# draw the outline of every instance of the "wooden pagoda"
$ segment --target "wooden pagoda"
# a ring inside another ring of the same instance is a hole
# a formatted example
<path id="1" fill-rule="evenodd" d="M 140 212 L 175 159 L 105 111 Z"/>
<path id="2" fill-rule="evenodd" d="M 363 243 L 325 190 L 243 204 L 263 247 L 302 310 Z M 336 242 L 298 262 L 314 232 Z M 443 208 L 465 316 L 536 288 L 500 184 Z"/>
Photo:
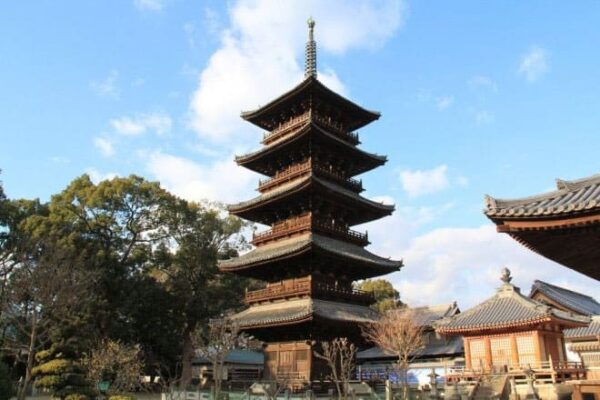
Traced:
<path id="1" fill-rule="evenodd" d="M 367 234 L 351 230 L 351 226 L 378 219 L 391 214 L 395 207 L 372 201 L 360 195 L 363 190 L 362 182 L 353 177 L 386 163 L 386 157 L 366 152 L 358 148 L 359 138 L 354 131 L 379 118 L 379 113 L 367 110 L 330 90 L 316 78 L 316 45 L 313 37 L 314 21 L 309 20 L 309 40 L 306 47 L 305 79 L 293 89 L 254 111 L 242 113 L 242 118 L 268 131 L 262 139 L 263 148 L 235 159 L 238 164 L 268 177 L 259 181 L 259 197 L 227 207 L 232 214 L 257 223 L 269 225 L 270 229 L 253 235 L 254 250 L 237 258 L 223 261 L 219 265 L 220 270 L 254 278 L 266 282 L 265 289 L 247 292 L 245 300 L 250 307 L 232 317 L 242 329 L 265 343 L 265 378 L 283 380 L 296 387 L 324 377 L 328 372 L 322 362 L 313 357 L 313 346 L 336 337 L 347 337 L 356 342 L 361 342 L 359 324 L 371 321 L 378 316 L 369 306 L 375 301 L 372 296 L 354 289 L 353 281 L 377 276 L 399 270 L 403 263 L 374 255 L 365 249 L 369 242 Z"/>
<path id="2" fill-rule="evenodd" d="M 600 280 L 600 270 L 598 261 L 600 260 L 600 174 L 591 177 L 574 181 L 556 180 L 557 190 L 546 193 L 520 199 L 502 200 L 486 196 L 485 214 L 496 224 L 499 232 L 506 233 L 530 249 L 554 261 L 595 279 Z"/>

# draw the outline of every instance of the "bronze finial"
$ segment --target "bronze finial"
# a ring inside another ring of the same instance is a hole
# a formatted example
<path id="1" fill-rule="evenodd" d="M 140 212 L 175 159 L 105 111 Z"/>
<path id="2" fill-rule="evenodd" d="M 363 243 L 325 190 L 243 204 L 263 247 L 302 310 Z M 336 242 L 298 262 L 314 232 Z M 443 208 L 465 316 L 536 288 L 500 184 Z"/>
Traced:
<path id="1" fill-rule="evenodd" d="M 308 41 L 306 45 L 305 73 L 305 78 L 312 76 L 316 78 L 317 74 L 316 61 L 316 43 L 314 39 L 314 29 L 315 23 L 314 18 L 310 17 L 307 22 L 309 30 L 309 34 Z"/>
<path id="2" fill-rule="evenodd" d="M 502 272 L 501 279 L 503 283 L 508 284 L 512 281 L 511 271 L 507 268 L 506 267 L 502 269 Z"/>

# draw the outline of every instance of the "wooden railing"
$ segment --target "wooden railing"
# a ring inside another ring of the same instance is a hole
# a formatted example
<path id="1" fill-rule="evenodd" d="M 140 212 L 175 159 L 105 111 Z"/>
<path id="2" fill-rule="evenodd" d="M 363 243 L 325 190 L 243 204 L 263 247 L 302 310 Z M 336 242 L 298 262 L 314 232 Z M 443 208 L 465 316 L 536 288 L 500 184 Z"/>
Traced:
<path id="1" fill-rule="evenodd" d="M 255 245 L 273 240 L 279 238 L 296 234 L 311 229 L 312 213 L 307 213 L 302 215 L 275 223 L 270 230 L 258 233 L 254 233 L 251 243 Z"/>
<path id="2" fill-rule="evenodd" d="M 251 243 L 254 245 L 259 245 L 277 239 L 292 236 L 310 230 L 314 230 L 318 232 L 322 232 L 330 235 L 350 242 L 360 246 L 366 246 L 370 243 L 368 239 L 368 233 L 363 233 L 341 226 L 337 226 L 332 223 L 314 216 L 311 212 L 275 223 L 270 230 L 258 233 L 254 233 Z"/>
<path id="3" fill-rule="evenodd" d="M 485 366 L 480 368 L 450 367 L 447 372 L 448 381 L 460 381 L 462 380 L 471 381 L 483 375 L 506 374 L 517 377 L 519 376 L 523 377 L 532 374 L 537 379 L 555 381 L 568 376 L 574 376 L 578 377 L 585 376 L 585 368 L 582 362 L 562 361 L 558 362 L 550 361 L 540 361 L 532 363 L 504 365 L 495 365 L 490 368 Z"/>
<path id="4" fill-rule="evenodd" d="M 308 110 L 302 114 L 289 119 L 288 121 L 282 123 L 271 131 L 264 134 L 262 142 L 265 146 L 292 132 L 306 122 L 311 120 L 331 131 L 332 131 L 343 139 L 354 145 L 360 144 L 359 136 L 357 133 L 347 131 L 341 122 L 331 118 L 331 117 L 312 112 L 312 110 Z"/>
<path id="5" fill-rule="evenodd" d="M 311 112 L 310 110 L 302 114 L 292 118 L 289 120 L 281 124 L 276 128 L 269 132 L 264 134 L 263 137 L 262 143 L 266 145 L 273 142 L 281 137 L 282 137 L 296 128 L 302 125 L 306 122 L 310 120 L 311 116 Z"/>
<path id="6" fill-rule="evenodd" d="M 296 164 L 291 165 L 275 174 L 272 178 L 264 180 L 259 180 L 259 185 L 258 190 L 262 193 L 286 183 L 311 171 L 314 171 L 321 175 L 330 179 L 352 191 L 359 192 L 363 192 L 362 182 L 363 181 L 351 178 L 346 178 L 343 174 L 328 167 L 324 164 L 319 162 L 314 162 L 310 157 Z"/>
<path id="7" fill-rule="evenodd" d="M 310 296 L 325 299 L 343 300 L 368 305 L 373 304 L 375 301 L 372 293 L 345 287 L 317 280 L 313 280 L 311 276 L 285 280 L 256 291 L 246 292 L 245 299 L 246 304 L 269 301 L 286 298 Z"/>
<path id="8" fill-rule="evenodd" d="M 269 179 L 265 180 L 259 180 L 259 190 L 261 193 L 278 186 L 306 173 L 308 173 L 311 169 L 311 158 L 307 158 L 306 160 L 299 163 L 291 165 L 286 168 L 282 170 L 277 172 L 275 176 Z"/>

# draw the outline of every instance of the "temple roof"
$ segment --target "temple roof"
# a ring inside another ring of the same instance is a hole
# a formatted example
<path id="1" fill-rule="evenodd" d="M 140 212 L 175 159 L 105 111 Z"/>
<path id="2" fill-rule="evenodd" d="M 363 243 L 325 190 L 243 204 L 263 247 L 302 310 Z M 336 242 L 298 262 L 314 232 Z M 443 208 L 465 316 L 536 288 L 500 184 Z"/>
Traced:
<path id="1" fill-rule="evenodd" d="M 255 305 L 231 317 L 233 321 L 235 321 L 243 328 L 252 328 L 266 326 L 273 326 L 293 324 L 312 320 L 315 316 L 321 318 L 330 320 L 352 322 L 372 322 L 378 318 L 377 312 L 365 306 L 330 301 L 308 298 L 291 300 Z"/>
<path id="2" fill-rule="evenodd" d="M 569 339 L 586 338 L 596 339 L 600 339 L 600 315 L 596 315 L 592 317 L 591 323 L 588 326 L 569 329 L 566 329 L 564 332 L 565 338 Z"/>
<path id="3" fill-rule="evenodd" d="M 600 210 L 600 174 L 583 179 L 570 181 L 556 179 L 557 190 L 529 197 L 508 200 L 504 199 L 496 199 L 486 195 L 484 213 L 493 220 L 505 218 L 509 219 L 526 218 L 548 218 L 587 213 Z"/>
<path id="4" fill-rule="evenodd" d="M 434 321 L 449 317 L 454 315 L 460 313 L 459 309 L 456 302 L 452 302 L 454 303 L 429 306 L 415 307 L 410 309 L 413 311 L 412 317 L 413 321 L 420 326 L 431 327 Z"/>
<path id="5" fill-rule="evenodd" d="M 250 350 L 244 349 L 232 349 L 226 356 L 224 360 L 225 364 L 243 364 L 257 366 L 262 366 L 264 362 L 264 353 L 257 351 Z M 192 364 L 195 365 L 212 365 L 212 361 L 209 360 L 201 356 L 198 356 L 193 359 Z"/>
<path id="6" fill-rule="evenodd" d="M 351 117 L 346 128 L 350 131 L 354 130 L 366 125 L 380 117 L 380 113 L 365 109 L 331 90 L 324 85 L 315 76 L 310 75 L 294 88 L 261 107 L 253 111 L 242 112 L 242 118 L 266 130 L 272 130 L 274 127 L 269 121 L 278 117 L 282 109 L 291 109 L 299 104 L 303 98 L 312 97 L 314 103 L 314 98 L 318 98 L 328 103 L 331 107 L 339 109 L 343 112 L 345 116 Z"/>
<path id="7" fill-rule="evenodd" d="M 538 292 L 546 296 L 557 303 L 574 312 L 579 314 L 591 316 L 592 315 L 600 315 L 600 304 L 593 298 L 587 295 L 579 293 L 560 287 L 539 280 L 535 280 L 533 285 L 529 297 L 533 297 Z"/>
<path id="8" fill-rule="evenodd" d="M 427 343 L 423 348 L 413 354 L 418 358 L 440 357 L 464 354 L 464 347 L 463 338 L 460 336 L 454 336 L 446 339 Z M 376 346 L 365 350 L 358 352 L 356 356 L 359 361 L 364 362 L 369 360 L 386 359 L 392 359 L 397 360 L 398 356 L 385 351 Z"/>
<path id="9" fill-rule="evenodd" d="M 364 265 L 365 269 L 357 274 L 366 277 L 376 276 L 386 273 L 397 271 L 402 267 L 402 261 L 392 260 L 378 256 L 357 245 L 313 233 L 308 234 L 299 236 L 258 247 L 242 256 L 219 262 L 219 268 L 223 271 L 235 271 L 254 267 L 254 266 L 270 262 L 277 259 L 288 258 L 315 250 L 319 250 L 348 260 L 348 268 L 352 267 L 352 263 Z"/>
<path id="10" fill-rule="evenodd" d="M 575 315 L 553 308 L 521 294 L 519 288 L 511 284 L 510 270 L 505 269 L 502 278 L 504 282 L 493 296 L 482 303 L 462 313 L 439 321 L 435 323 L 437 331 L 444 334 L 454 334 L 500 330 L 508 328 L 519 328 L 528 329 L 541 323 L 552 322 L 565 327 L 571 327 L 586 326 L 589 322 L 589 318 Z"/>
<path id="11" fill-rule="evenodd" d="M 262 161 L 264 157 L 286 151 L 288 147 L 301 140 L 309 135 L 315 134 L 328 141 L 331 145 L 343 150 L 354 162 L 354 166 L 347 172 L 352 176 L 363 173 L 384 164 L 387 160 L 387 156 L 366 152 L 352 144 L 320 127 L 315 122 L 307 121 L 302 127 L 278 140 L 253 152 L 239 156 L 235 159 L 238 164 L 255 171 L 261 173 L 268 175 L 273 175 L 270 171 L 264 168 Z"/>
<path id="12" fill-rule="evenodd" d="M 354 192 L 332 182 L 319 178 L 315 174 L 311 173 L 308 175 L 264 193 L 252 199 L 228 206 L 228 210 L 237 216 L 257 222 L 266 222 L 262 217 L 262 213 L 256 209 L 267 206 L 271 207 L 274 202 L 288 197 L 299 192 L 312 189 L 319 189 L 327 193 L 327 196 L 337 196 L 340 200 L 349 202 L 356 211 L 352 216 L 347 219 L 349 226 L 371 221 L 392 213 L 394 209 L 394 205 L 388 205 L 370 200 Z"/>

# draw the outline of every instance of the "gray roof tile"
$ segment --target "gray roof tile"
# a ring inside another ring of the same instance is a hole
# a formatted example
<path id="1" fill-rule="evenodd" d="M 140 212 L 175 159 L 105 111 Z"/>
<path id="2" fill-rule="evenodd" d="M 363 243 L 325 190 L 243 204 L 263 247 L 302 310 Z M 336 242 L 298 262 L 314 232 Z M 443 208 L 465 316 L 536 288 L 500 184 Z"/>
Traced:
<path id="1" fill-rule="evenodd" d="M 373 322 L 378 316 L 377 312 L 365 306 L 308 298 L 255 305 L 231 317 L 233 320 L 238 322 L 242 328 L 267 325 L 275 325 L 283 323 L 290 323 L 312 318 L 314 316 L 332 320 L 359 322 Z"/>
<path id="2" fill-rule="evenodd" d="M 565 330 L 564 333 L 565 337 L 569 339 L 588 337 L 600 337 L 600 314 L 592 317 L 591 323 L 586 327 L 574 328 Z"/>
<path id="3" fill-rule="evenodd" d="M 484 213 L 489 217 L 493 219 L 502 217 L 511 218 L 521 218 L 536 217 L 555 216 L 577 212 L 585 212 L 600 209 L 600 174 L 586 178 L 572 181 L 568 181 L 557 179 L 557 190 L 539 195 L 517 199 L 506 200 L 504 199 L 496 199 L 489 196 L 485 197 L 485 208 Z"/>
<path id="4" fill-rule="evenodd" d="M 439 321 L 434 324 L 439 332 L 451 334 L 476 330 L 483 330 L 500 329 L 517 326 L 525 326 L 554 319 L 558 319 L 570 325 L 584 325 L 590 321 L 587 317 L 573 315 L 556 309 L 522 295 L 518 288 L 509 283 L 504 283 L 497 291 L 495 295 L 478 305 L 462 313 Z"/>
<path id="5" fill-rule="evenodd" d="M 392 260 L 378 256 L 359 246 L 354 244 L 313 233 L 309 234 L 295 237 L 259 247 L 239 257 L 221 261 L 219 263 L 219 267 L 225 270 L 238 268 L 245 265 L 264 262 L 289 255 L 304 249 L 308 250 L 312 247 L 323 250 L 333 254 L 345 257 L 381 268 L 389 268 L 391 272 L 402 268 L 402 261 Z"/>
<path id="6" fill-rule="evenodd" d="M 600 304 L 596 300 L 589 296 L 547 283 L 539 280 L 536 280 L 532 286 L 530 297 L 537 291 L 545 295 L 551 299 L 571 310 L 583 315 L 600 315 Z"/>

